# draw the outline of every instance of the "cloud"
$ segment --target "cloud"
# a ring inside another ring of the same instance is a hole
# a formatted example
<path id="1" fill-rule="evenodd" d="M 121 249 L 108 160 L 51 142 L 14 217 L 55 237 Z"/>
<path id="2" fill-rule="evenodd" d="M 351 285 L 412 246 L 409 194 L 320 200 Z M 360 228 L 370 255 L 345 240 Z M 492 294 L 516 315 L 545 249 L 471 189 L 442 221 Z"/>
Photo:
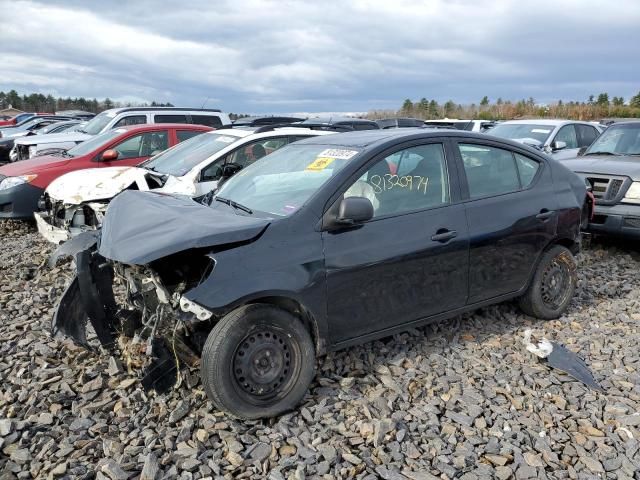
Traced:
<path id="1" fill-rule="evenodd" d="M 311 2 L 294 0 L 198 1 L 169 5 L 150 0 L 86 2 L 78 0 L 22 1 L 0 0 L 4 21 L 0 34 L 4 62 L 0 88 L 75 96 L 147 99 L 197 107 L 208 97 L 220 99 L 214 103 L 223 110 L 238 112 L 292 111 L 305 109 L 366 111 L 375 108 L 397 108 L 404 98 L 433 98 L 464 103 L 478 102 L 482 96 L 518 99 L 533 96 L 538 100 L 579 99 L 604 91 L 629 98 L 639 90 L 635 57 L 639 39 L 640 2 L 621 0 L 610 8 L 595 0 L 540 1 L 476 0 L 390 1 L 368 0 Z"/>

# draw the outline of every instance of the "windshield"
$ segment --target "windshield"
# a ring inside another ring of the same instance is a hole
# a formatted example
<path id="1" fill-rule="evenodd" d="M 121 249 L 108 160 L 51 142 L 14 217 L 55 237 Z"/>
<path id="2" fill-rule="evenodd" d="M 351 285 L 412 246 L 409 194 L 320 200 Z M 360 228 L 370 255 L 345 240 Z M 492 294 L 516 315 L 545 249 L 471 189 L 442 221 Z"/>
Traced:
<path id="1" fill-rule="evenodd" d="M 323 145 L 308 145 L 292 144 L 275 151 L 267 157 L 268 161 L 256 162 L 242 170 L 221 187 L 217 193 L 217 197 L 232 201 L 251 209 L 279 216 L 288 216 L 296 211 L 324 184 L 359 153 L 356 149 Z"/>
<path id="2" fill-rule="evenodd" d="M 632 123 L 630 124 L 620 124 L 611 126 L 601 134 L 585 152 L 585 155 L 603 153 L 607 153 L 625 155 L 640 155 L 640 123 Z"/>
<path id="3" fill-rule="evenodd" d="M 96 116 L 86 124 L 82 130 L 83 132 L 91 135 L 95 135 L 101 132 L 108 123 L 114 118 L 115 114 L 112 112 L 103 112 Z"/>
<path id="4" fill-rule="evenodd" d="M 115 129 L 96 136 L 86 141 L 75 146 L 68 150 L 67 153 L 73 156 L 81 156 L 92 152 L 102 147 L 126 131 L 122 129 Z"/>
<path id="5" fill-rule="evenodd" d="M 549 137 L 555 127 L 550 125 L 523 124 L 519 123 L 517 124 L 500 124 L 492 128 L 488 133 L 490 135 L 513 140 L 522 140 L 531 139 L 543 145 Z"/>
<path id="6" fill-rule="evenodd" d="M 235 142 L 241 138 L 236 136 L 221 134 L 201 134 L 187 140 L 166 151 L 159 154 L 141 165 L 143 167 L 161 173 L 168 174 L 174 176 L 183 176 L 194 167 L 211 156 Z"/>

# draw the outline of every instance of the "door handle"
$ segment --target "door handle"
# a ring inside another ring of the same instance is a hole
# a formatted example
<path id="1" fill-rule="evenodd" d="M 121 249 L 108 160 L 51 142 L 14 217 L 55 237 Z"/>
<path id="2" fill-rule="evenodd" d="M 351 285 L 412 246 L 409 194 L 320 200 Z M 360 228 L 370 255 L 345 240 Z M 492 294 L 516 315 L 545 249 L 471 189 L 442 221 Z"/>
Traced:
<path id="1" fill-rule="evenodd" d="M 438 230 L 435 234 L 431 236 L 431 240 L 438 242 L 445 243 L 457 236 L 457 232 L 453 230 L 449 230 L 443 228 Z"/>
<path id="2" fill-rule="evenodd" d="M 555 211 L 553 210 L 542 209 L 539 214 L 536 215 L 536 218 L 540 220 L 547 220 L 554 215 Z"/>

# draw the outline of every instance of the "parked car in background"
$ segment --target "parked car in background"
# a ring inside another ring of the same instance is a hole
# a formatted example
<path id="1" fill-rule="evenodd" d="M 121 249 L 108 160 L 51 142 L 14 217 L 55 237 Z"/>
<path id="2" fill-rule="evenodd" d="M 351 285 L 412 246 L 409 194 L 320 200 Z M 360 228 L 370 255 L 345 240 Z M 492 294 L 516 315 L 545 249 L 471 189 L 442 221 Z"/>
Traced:
<path id="1" fill-rule="evenodd" d="M 13 163 L 0 167 L 0 218 L 16 218 L 23 219 L 32 218 L 34 213 L 38 208 L 38 203 L 48 185 L 59 176 L 72 171 L 95 167 L 105 168 L 115 166 L 135 165 L 179 142 L 198 134 L 211 130 L 212 128 L 199 125 L 171 124 L 151 124 L 117 128 L 95 136 L 89 140 L 67 151 Z"/>
<path id="2" fill-rule="evenodd" d="M 107 110 L 99 114 L 89 121 L 81 131 L 76 132 L 72 135 L 66 134 L 59 136 L 50 135 L 45 137 L 33 137 L 20 142 L 17 147 L 17 160 L 23 160 L 38 155 L 44 150 L 52 151 L 52 149 L 65 150 L 85 141 L 100 133 L 119 127 L 141 124 L 168 123 L 198 124 L 216 128 L 231 123 L 228 115 L 215 109 L 188 109 L 172 107 L 128 107 Z"/>
<path id="3" fill-rule="evenodd" d="M 20 137 L 24 137 L 32 133 L 39 133 L 43 128 L 61 121 L 66 121 L 71 119 L 71 117 L 55 116 L 51 116 L 34 116 L 13 127 L 6 127 L 0 131 L 0 164 L 10 161 L 10 153 L 14 146 L 14 141 Z"/>
<path id="4" fill-rule="evenodd" d="M 561 316 L 571 301 L 576 283 L 575 253 L 580 249 L 581 210 L 588 194 L 584 181 L 554 159 L 516 142 L 456 130 L 387 129 L 322 136 L 297 142 L 276 151 L 267 160 L 254 163 L 226 182 L 206 206 L 181 196 L 126 190 L 110 204 L 100 233 L 87 232 L 64 245 L 67 254 L 76 254 L 77 274 L 59 302 L 54 319 L 53 332 L 72 337 L 77 344 L 87 345 L 85 330 L 89 320 L 103 345 L 112 345 L 122 330 L 123 312 L 141 329 L 154 325 L 146 341 L 151 358 L 142 383 L 148 388 L 169 388 L 177 376 L 173 346 L 178 342 L 187 359 L 200 356 L 202 386 L 216 408 L 240 418 L 273 417 L 298 405 L 313 379 L 316 356 L 516 297 L 525 313 L 545 320 Z M 114 275 L 129 292 L 115 300 L 113 289 Z"/>
<path id="5" fill-rule="evenodd" d="M 380 126 L 374 121 L 360 118 L 340 117 L 317 117 L 315 118 L 309 118 L 299 123 L 302 125 L 327 125 L 343 127 L 347 130 L 365 130 L 380 129 Z"/>
<path id="6" fill-rule="evenodd" d="M 233 123 L 234 126 L 241 126 L 256 127 L 268 125 L 282 124 L 286 124 L 304 121 L 306 118 L 287 116 L 251 116 L 249 117 L 244 117 L 234 120 Z"/>
<path id="7" fill-rule="evenodd" d="M 590 184 L 595 200 L 595 211 L 587 229 L 591 232 L 636 238 L 640 238 L 640 121 L 614 123 L 610 125 L 581 156 L 562 162 L 569 168 L 585 179 Z"/>
<path id="8" fill-rule="evenodd" d="M 73 116 L 73 117 L 85 120 L 89 120 L 97 115 L 95 113 L 81 110 L 66 110 L 64 111 L 57 111 L 56 114 L 61 115 Z"/>
<path id="9" fill-rule="evenodd" d="M 20 140 L 35 135 L 49 135 L 63 133 L 63 132 L 70 133 L 82 128 L 87 123 L 82 120 L 69 120 L 67 121 L 59 121 L 36 130 L 30 131 L 24 136 L 13 139 L 13 146 L 9 152 L 9 161 L 14 162 L 18 159 L 17 154 L 18 146 Z M 0 139 L 0 149 L 3 143 L 2 139 Z M 40 151 L 41 155 L 47 151 Z"/>
<path id="10" fill-rule="evenodd" d="M 20 123 L 27 119 L 37 115 L 37 113 L 29 112 L 25 112 L 17 115 L 13 117 L 5 118 L 7 119 L 0 120 L 0 128 L 7 126 L 12 126 Z"/>
<path id="11" fill-rule="evenodd" d="M 376 122 L 382 129 L 395 128 L 410 128 L 425 127 L 425 121 L 420 119 L 414 118 L 400 117 L 402 118 L 391 118 L 376 120 Z"/>
<path id="12" fill-rule="evenodd" d="M 332 132 L 306 128 L 265 126 L 257 128 L 246 127 L 221 129 L 192 138 L 152 158 L 136 167 L 116 166 L 109 168 L 95 168 L 71 172 L 57 178 L 46 189 L 41 211 L 35 213 L 40 233 L 51 242 L 58 243 L 85 231 L 98 229 L 109 203 L 114 196 L 127 189 L 146 190 L 187 195 L 191 197 L 200 197 L 214 190 L 220 182 L 229 178 L 235 173 L 282 147 L 299 140 L 319 135 L 325 135 Z"/>
<path id="13" fill-rule="evenodd" d="M 427 120 L 424 122 L 426 126 L 437 127 L 445 127 L 454 128 L 460 130 L 483 133 L 492 128 L 498 123 L 490 120 L 470 120 L 448 119 L 440 119 L 438 120 Z"/>
<path id="14" fill-rule="evenodd" d="M 514 120 L 502 122 L 491 130 L 488 134 L 498 137 L 517 141 L 539 149 L 559 160 L 576 157 L 580 149 L 588 147 L 601 133 L 603 129 L 590 122 L 548 119 L 535 119 L 533 120 Z"/>

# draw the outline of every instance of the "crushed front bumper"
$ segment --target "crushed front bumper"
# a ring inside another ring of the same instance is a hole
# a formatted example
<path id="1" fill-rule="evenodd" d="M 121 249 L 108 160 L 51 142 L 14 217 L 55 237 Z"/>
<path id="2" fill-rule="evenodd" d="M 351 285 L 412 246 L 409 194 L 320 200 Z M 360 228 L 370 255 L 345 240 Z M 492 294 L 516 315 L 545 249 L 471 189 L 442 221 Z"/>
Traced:
<path id="1" fill-rule="evenodd" d="M 34 215 L 38 231 L 45 239 L 54 244 L 59 244 L 67 241 L 70 237 L 70 232 L 63 228 L 52 225 L 50 221 L 50 215 L 44 212 L 35 212 Z"/>
<path id="2" fill-rule="evenodd" d="M 110 350 L 119 349 L 125 357 L 135 354 L 138 366 L 144 367 L 142 383 L 146 390 L 166 391 L 176 383 L 180 362 L 193 367 L 199 363 L 199 342 L 193 324 L 210 318 L 212 314 L 185 299 L 177 292 L 169 293 L 155 272 L 143 266 L 130 266 L 110 261 L 98 254 L 96 247 L 99 232 L 88 232 L 72 239 L 60 247 L 51 257 L 49 265 L 54 266 L 60 256 L 75 256 L 77 274 L 64 293 L 55 311 L 52 326 L 52 334 L 70 337 L 78 345 L 91 348 L 87 338 L 87 325 L 91 324 L 101 345 Z M 126 286 L 126 300 L 117 302 L 115 292 L 116 278 Z"/>

